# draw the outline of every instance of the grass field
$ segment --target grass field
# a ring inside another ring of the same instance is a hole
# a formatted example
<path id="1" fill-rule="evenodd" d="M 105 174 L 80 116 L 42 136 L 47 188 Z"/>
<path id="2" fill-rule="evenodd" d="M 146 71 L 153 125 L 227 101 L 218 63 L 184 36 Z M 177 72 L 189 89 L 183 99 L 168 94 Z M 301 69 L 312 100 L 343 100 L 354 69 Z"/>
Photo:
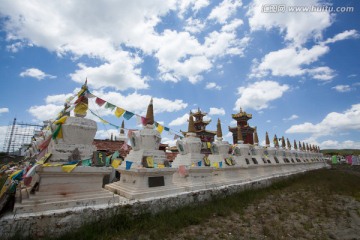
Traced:
<path id="1" fill-rule="evenodd" d="M 274 184 L 266 189 L 252 190 L 233 195 L 222 199 L 217 199 L 194 206 L 186 207 L 153 215 L 145 215 L 135 216 L 121 215 L 93 224 L 82 227 L 79 231 L 68 234 L 59 239 L 163 239 L 360 239 L 360 170 L 345 166 L 336 166 L 336 169 L 328 170 L 319 170 L 296 176 Z"/>

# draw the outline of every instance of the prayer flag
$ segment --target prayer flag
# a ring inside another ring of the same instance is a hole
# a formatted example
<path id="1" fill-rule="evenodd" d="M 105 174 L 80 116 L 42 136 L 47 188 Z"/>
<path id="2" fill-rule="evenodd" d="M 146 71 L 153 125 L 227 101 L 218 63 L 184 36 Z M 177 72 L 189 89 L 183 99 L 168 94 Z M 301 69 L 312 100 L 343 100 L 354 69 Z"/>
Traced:
<path id="1" fill-rule="evenodd" d="M 130 170 L 133 162 L 131 161 L 126 161 L 126 170 Z"/>
<path id="2" fill-rule="evenodd" d="M 183 177 L 187 176 L 188 174 L 185 166 L 184 165 L 180 165 L 182 166 L 179 166 L 178 171 L 180 176 Z"/>
<path id="3" fill-rule="evenodd" d="M 121 108 L 117 107 L 115 111 L 115 116 L 119 118 L 120 117 L 124 114 L 125 110 Z"/>
<path id="4" fill-rule="evenodd" d="M 82 160 L 81 162 L 82 164 L 80 165 L 85 166 L 91 166 L 91 159 L 85 159 L 87 160 Z"/>
<path id="5" fill-rule="evenodd" d="M 66 121 L 68 117 L 69 116 L 64 116 L 54 122 L 54 124 L 58 124 L 56 125 L 60 124 L 64 124 Z"/>
<path id="6" fill-rule="evenodd" d="M 63 165 L 62 167 L 62 171 L 69 173 L 71 172 L 76 168 L 77 164 L 74 164 L 70 165 Z"/>
<path id="7" fill-rule="evenodd" d="M 114 110 L 114 109 L 116 106 L 108 102 L 107 102 L 105 106 L 106 109 L 109 109 Z"/>
<path id="8" fill-rule="evenodd" d="M 96 96 L 89 92 L 86 92 L 85 96 L 88 98 L 92 98 L 96 97 Z"/>
<path id="9" fill-rule="evenodd" d="M 121 163 L 122 162 L 121 159 L 114 159 L 111 165 L 113 168 L 118 168 L 118 167 Z"/>
<path id="10" fill-rule="evenodd" d="M 95 101 L 100 107 L 105 104 L 106 101 L 98 97 L 97 97 Z"/>
<path id="11" fill-rule="evenodd" d="M 112 155 L 111 159 L 115 159 L 119 157 L 119 155 L 120 155 L 118 151 L 115 151 Z"/>
<path id="12" fill-rule="evenodd" d="M 166 131 L 169 131 L 170 129 L 168 127 L 164 127 L 165 132 Z"/>
<path id="13" fill-rule="evenodd" d="M 157 128 L 157 131 L 161 134 L 163 132 L 164 128 L 165 127 L 159 124 Z"/>
<path id="14" fill-rule="evenodd" d="M 147 120 L 145 117 L 141 117 L 141 124 L 144 126 L 146 126 L 148 121 Z"/>
<path id="15" fill-rule="evenodd" d="M 131 119 L 134 115 L 134 113 L 127 111 L 126 110 L 123 116 L 126 120 L 127 120 Z"/>
<path id="16" fill-rule="evenodd" d="M 210 149 L 211 147 L 211 143 L 210 142 L 206 142 L 207 145 L 208 146 L 206 147 Z"/>
<path id="17" fill-rule="evenodd" d="M 86 115 L 86 113 L 88 109 L 88 104 L 81 102 L 79 103 L 75 106 L 74 113 L 80 115 Z"/>
<path id="18" fill-rule="evenodd" d="M 198 166 L 201 166 L 202 165 L 202 161 L 201 160 L 197 162 Z"/>
<path id="19" fill-rule="evenodd" d="M 165 165 L 163 164 L 157 164 L 158 168 L 165 168 Z"/>
<path id="20" fill-rule="evenodd" d="M 219 168 L 219 163 L 218 162 L 214 162 L 213 165 L 215 168 Z"/>
<path id="21" fill-rule="evenodd" d="M 61 129 L 62 125 L 58 125 L 57 129 L 55 130 L 52 136 L 53 139 L 60 138 L 62 138 L 62 133 Z"/>

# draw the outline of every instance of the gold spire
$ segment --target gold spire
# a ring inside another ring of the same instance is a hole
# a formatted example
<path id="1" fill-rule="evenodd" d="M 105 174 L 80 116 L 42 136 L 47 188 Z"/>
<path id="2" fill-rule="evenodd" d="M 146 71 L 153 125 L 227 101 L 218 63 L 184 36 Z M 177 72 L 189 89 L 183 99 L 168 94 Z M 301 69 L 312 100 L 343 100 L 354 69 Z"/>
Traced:
<path id="1" fill-rule="evenodd" d="M 295 139 L 294 142 L 294 149 L 297 150 L 297 144 Z"/>
<path id="2" fill-rule="evenodd" d="M 257 132 L 257 128 L 255 126 L 254 133 L 254 144 L 257 145 L 259 144 L 258 136 Z"/>
<path id="3" fill-rule="evenodd" d="M 154 124 L 154 120 L 153 105 L 153 100 L 152 97 L 148 106 L 146 116 L 147 124 L 151 125 Z"/>
<path id="4" fill-rule="evenodd" d="M 241 128 L 239 125 L 237 128 L 237 139 L 239 143 L 240 141 L 243 142 L 242 131 L 241 133 Z"/>
<path id="5" fill-rule="evenodd" d="M 125 134 L 124 127 L 124 121 L 123 119 L 121 126 L 120 133 L 121 135 Z"/>
<path id="6" fill-rule="evenodd" d="M 285 148 L 286 146 L 284 136 L 282 136 L 282 141 L 281 139 L 282 143 L 282 148 Z"/>
<path id="7" fill-rule="evenodd" d="M 188 132 L 191 133 L 195 133 L 196 131 L 194 123 L 193 117 L 190 113 L 189 118 Z"/>
<path id="8" fill-rule="evenodd" d="M 222 131 L 220 119 L 218 117 L 217 128 L 217 138 L 222 138 Z"/>
<path id="9" fill-rule="evenodd" d="M 287 139 L 287 148 L 290 149 L 292 148 L 290 147 L 292 147 L 290 142 L 288 138 Z"/>
<path id="10" fill-rule="evenodd" d="M 266 132 L 266 141 L 265 139 L 266 142 L 265 143 L 268 148 L 270 146 L 270 142 L 268 134 L 268 132 Z"/>
<path id="11" fill-rule="evenodd" d="M 279 144 L 278 139 L 276 135 L 275 133 L 273 141 L 274 143 L 274 145 L 277 149 L 279 146 Z"/>

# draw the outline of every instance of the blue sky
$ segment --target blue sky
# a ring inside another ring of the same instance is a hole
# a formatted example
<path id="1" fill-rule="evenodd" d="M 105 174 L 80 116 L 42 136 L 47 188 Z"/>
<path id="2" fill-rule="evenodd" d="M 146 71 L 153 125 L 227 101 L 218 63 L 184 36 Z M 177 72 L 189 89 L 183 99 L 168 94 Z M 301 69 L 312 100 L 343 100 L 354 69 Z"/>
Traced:
<path id="1" fill-rule="evenodd" d="M 215 131 L 217 118 L 221 119 L 224 138 L 232 143 L 228 126 L 235 126 L 230 114 L 239 112 L 240 106 L 254 117 L 248 124 L 257 127 L 260 141 L 264 142 L 266 130 L 270 134 L 318 145 L 322 148 L 360 148 L 360 68 L 359 64 L 360 42 L 360 1 L 274 0 L 236 1 L 232 0 L 218 1 L 199 0 L 167 1 L 101 1 L 91 2 L 83 0 L 71 1 L 0 0 L 0 77 L 2 86 L 0 90 L 0 148 L 2 149 L 8 123 L 15 117 L 21 122 L 36 123 L 55 118 L 67 98 L 77 92 L 87 77 L 90 91 L 99 97 L 122 108 L 143 116 L 150 98 L 154 97 L 155 120 L 175 131 L 186 130 L 189 111 L 199 108 L 208 113 L 208 118 L 212 120 L 207 129 Z M 109 122 L 119 126 L 123 118 L 116 118 L 111 110 L 97 106 L 91 99 L 90 108 Z M 89 113 L 88 117 L 98 122 L 97 138 L 108 138 L 119 130 L 101 122 Z M 334 11 L 301 12 L 289 12 L 292 6 L 316 7 L 331 6 Z M 277 13 L 264 12 L 270 4 L 285 5 L 285 10 Z M 163 131 L 163 142 L 174 144 L 173 135 Z M 127 128 L 139 128 L 135 119 L 124 122 Z"/>

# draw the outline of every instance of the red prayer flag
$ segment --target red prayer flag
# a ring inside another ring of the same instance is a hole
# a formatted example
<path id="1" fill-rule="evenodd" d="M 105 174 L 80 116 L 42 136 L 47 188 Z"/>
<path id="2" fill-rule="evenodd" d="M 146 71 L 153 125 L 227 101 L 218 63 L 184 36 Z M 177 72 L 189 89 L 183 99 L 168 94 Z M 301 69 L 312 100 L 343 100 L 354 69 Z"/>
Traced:
<path id="1" fill-rule="evenodd" d="M 95 101 L 100 107 L 105 104 L 106 101 L 98 97 L 97 97 Z"/>

